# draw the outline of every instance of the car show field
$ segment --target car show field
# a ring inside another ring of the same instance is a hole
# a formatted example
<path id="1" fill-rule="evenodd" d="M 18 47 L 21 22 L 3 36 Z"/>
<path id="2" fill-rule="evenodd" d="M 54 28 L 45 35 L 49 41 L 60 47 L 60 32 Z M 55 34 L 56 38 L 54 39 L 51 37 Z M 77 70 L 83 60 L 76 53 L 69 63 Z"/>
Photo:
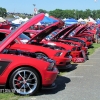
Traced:
<path id="1" fill-rule="evenodd" d="M 99 70 L 97 69 L 99 62 L 98 64 L 99 59 L 100 45 L 96 37 L 97 33 L 97 28 L 99 28 L 100 29 L 99 25 L 92 23 L 93 24 L 88 23 L 84 24 L 80 23 L 75 23 L 71 25 L 65 26 L 64 22 L 61 20 L 52 21 L 52 24 L 38 26 L 37 24 L 38 22 L 42 22 L 45 17 L 45 13 L 40 13 L 33 17 L 27 21 L 20 24 L 21 25 L 17 25 L 7 22 L 9 21 L 5 21 L 5 23 L 1 22 L 0 31 L 0 66 L 0 100 L 5 100 L 9 98 L 8 100 L 39 100 L 43 100 L 47 97 L 47 100 L 54 100 L 56 97 L 56 100 L 65 100 L 68 96 L 69 100 L 73 100 L 73 98 L 77 99 L 78 98 L 82 97 L 81 100 L 84 100 L 86 94 L 86 100 L 90 99 L 89 95 L 92 94 L 93 89 L 89 87 L 91 86 L 92 84 L 95 92 L 98 85 L 98 80 L 97 78 L 97 83 L 93 84 L 92 83 L 98 76 Z M 100 38 L 100 31 L 98 34 L 98 38 Z M 88 96 L 86 93 L 87 93 L 86 89 L 90 89 L 88 91 Z M 93 75 L 94 79 L 91 78 L 91 75 Z M 96 98 L 100 97 L 96 95 Z M 92 74 L 95 73 L 94 75 Z M 82 88 L 81 86 L 82 83 Z M 51 98 L 49 97 L 52 96 Z"/>
<path id="2" fill-rule="evenodd" d="M 92 78 L 90 77 L 94 75 L 88 75 L 89 72 L 88 71 L 92 72 L 94 67 L 95 69 L 95 65 L 96 67 L 98 71 L 94 70 L 98 74 L 94 76 L 97 77 L 98 80 L 98 77 L 99 71 L 97 67 L 99 66 L 98 63 L 99 65 L 98 61 L 100 60 L 98 57 L 99 57 L 100 49 L 99 50 L 100 44 L 95 44 L 94 42 L 93 46 L 94 48 L 92 49 L 91 47 L 89 50 L 90 53 L 89 58 L 91 60 L 89 60 L 83 64 L 77 64 L 73 63 L 73 68 L 69 70 L 61 70 L 59 75 L 58 76 L 56 81 L 57 85 L 58 86 L 54 89 L 56 90 L 42 90 L 35 96 L 31 96 L 31 97 L 27 95 L 25 97 L 17 95 L 16 95 L 12 93 L 8 90 L 7 89 L 4 93 L 0 93 L 0 100 L 28 100 L 26 99 L 31 100 L 44 100 L 45 98 L 49 100 L 53 100 L 55 98 L 57 100 L 63 100 L 67 98 L 69 100 L 73 99 L 78 100 L 76 99 L 81 98 L 81 100 L 84 100 L 84 98 L 87 100 L 94 100 L 94 98 L 92 98 L 88 95 L 91 95 L 93 91 L 93 95 L 95 90 L 95 94 L 97 94 L 96 98 L 94 95 L 95 99 L 99 100 L 98 99 L 99 97 L 98 92 L 96 87 L 92 88 L 91 87 L 91 92 L 84 92 L 87 90 L 86 87 L 88 87 L 86 86 L 88 85 L 83 82 L 89 83 L 90 81 L 94 81 L 93 77 L 91 80 L 90 80 L 86 82 L 86 81 L 82 79 L 84 77 L 82 73 L 86 72 L 85 78 Z M 80 89 L 81 90 L 76 90 L 78 89 L 73 87 L 78 85 Z M 98 85 L 99 83 L 95 83 L 95 85 Z M 79 85 L 83 84 L 82 87 Z M 84 89 L 86 89 L 86 90 L 84 91 L 82 90 Z M 95 61 L 92 60 L 96 59 L 95 60 Z M 76 74 L 74 73 L 77 73 L 77 76 Z M 78 71 L 78 73 L 76 72 L 77 71 Z M 99 82 L 99 80 L 97 81 Z M 78 80 L 79 82 L 77 82 Z M 83 88 L 84 86 L 85 88 Z M 81 95 L 80 93 L 81 91 Z M 80 78 L 80 81 L 79 80 Z M 75 94 L 76 93 L 78 94 Z M 78 96 L 75 96 L 76 95 Z"/>

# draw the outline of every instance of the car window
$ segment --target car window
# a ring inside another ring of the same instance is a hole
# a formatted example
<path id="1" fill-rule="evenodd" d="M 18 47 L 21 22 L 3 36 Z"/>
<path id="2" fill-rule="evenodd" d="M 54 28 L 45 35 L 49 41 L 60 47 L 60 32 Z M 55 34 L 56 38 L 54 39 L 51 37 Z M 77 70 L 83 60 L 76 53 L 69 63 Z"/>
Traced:
<path id="1" fill-rule="evenodd" d="M 71 37 L 73 37 L 75 33 L 75 31 L 73 31 L 68 35 Z"/>
<path id="2" fill-rule="evenodd" d="M 22 33 L 23 34 L 19 35 L 19 38 L 22 40 L 30 40 L 30 38 L 24 34 Z"/>

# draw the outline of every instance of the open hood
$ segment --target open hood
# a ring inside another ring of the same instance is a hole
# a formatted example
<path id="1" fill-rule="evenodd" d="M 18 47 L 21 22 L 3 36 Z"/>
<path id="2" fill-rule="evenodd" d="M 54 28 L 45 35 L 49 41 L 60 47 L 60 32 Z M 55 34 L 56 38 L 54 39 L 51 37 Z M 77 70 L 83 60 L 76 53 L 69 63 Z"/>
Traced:
<path id="1" fill-rule="evenodd" d="M 76 25 L 78 26 L 71 31 L 63 35 L 62 39 L 64 39 L 68 37 L 72 37 L 75 36 L 81 32 L 83 32 L 86 28 L 87 25 L 82 25 L 84 26 L 78 25 Z M 70 36 L 70 32 L 72 35 L 73 36 Z"/>
<path id="2" fill-rule="evenodd" d="M 74 35 L 75 36 L 83 32 L 87 29 L 87 25 L 88 24 L 84 25 L 80 27 L 79 26 Z"/>
<path id="3" fill-rule="evenodd" d="M 74 30 L 75 28 L 79 26 L 78 24 L 74 24 L 70 26 L 63 29 L 56 34 L 52 39 L 52 40 L 57 39 L 58 39 L 65 34 L 67 34 Z"/>
<path id="4" fill-rule="evenodd" d="M 0 53 L 4 48 L 5 50 L 5 46 L 6 47 L 16 38 L 23 32 L 31 26 L 37 23 L 43 19 L 45 15 L 42 13 L 38 15 L 37 15 L 29 20 L 29 21 L 23 24 L 14 31 L 9 34 L 0 44 Z"/>
<path id="5" fill-rule="evenodd" d="M 33 37 L 31 39 L 29 42 L 32 40 L 35 40 L 37 42 L 41 42 L 44 38 L 50 34 L 52 34 L 50 33 L 57 29 L 61 27 L 62 27 L 62 23 L 61 22 L 57 22 L 47 27 L 39 33 Z"/>

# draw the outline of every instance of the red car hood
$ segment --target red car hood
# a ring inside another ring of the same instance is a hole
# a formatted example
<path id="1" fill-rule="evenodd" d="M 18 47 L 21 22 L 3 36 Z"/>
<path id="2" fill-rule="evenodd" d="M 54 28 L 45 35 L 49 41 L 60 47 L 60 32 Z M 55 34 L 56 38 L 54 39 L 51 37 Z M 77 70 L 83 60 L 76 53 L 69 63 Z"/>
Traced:
<path id="1" fill-rule="evenodd" d="M 57 22 L 47 27 L 43 30 L 34 36 L 33 36 L 29 42 L 32 40 L 36 40 L 37 42 L 41 42 L 44 38 L 50 34 L 52 34 L 50 33 L 57 29 L 63 26 L 62 25 L 60 22 Z"/>
<path id="2" fill-rule="evenodd" d="M 64 39 L 70 36 L 69 35 L 72 31 L 76 30 L 75 31 L 74 37 L 75 36 L 81 32 L 81 31 L 85 30 L 87 25 L 81 26 L 79 25 L 81 24 L 78 24 L 72 28 L 67 32 L 64 34 L 63 33 L 62 39 Z M 60 32 L 59 34 L 61 34 Z M 63 31 L 62 30 L 62 32 L 63 32 Z"/>
<path id="3" fill-rule="evenodd" d="M 70 26 L 63 29 L 56 34 L 52 39 L 58 39 L 65 34 L 69 35 L 69 33 L 75 29 L 75 28 L 79 26 L 78 24 L 74 24 Z"/>
<path id="4" fill-rule="evenodd" d="M 43 19 L 45 15 L 42 13 L 38 15 L 37 15 L 29 20 L 29 21 L 20 26 L 20 27 L 13 32 L 10 32 L 12 33 L 8 35 L 0 44 L 0 52 L 6 47 L 16 38 L 24 31 L 30 27 L 31 26 L 37 23 Z"/>
<path id="5" fill-rule="evenodd" d="M 78 38 L 84 41 L 85 42 L 88 40 L 85 38 L 79 37 L 75 37 L 73 38 Z"/>
<path id="6" fill-rule="evenodd" d="M 2 32 L 5 33 L 10 34 L 11 32 L 11 30 L 7 29 L 0 29 L 1 34 Z"/>
<path id="7" fill-rule="evenodd" d="M 87 29 L 87 25 L 83 25 L 83 26 L 78 25 L 75 29 L 75 30 L 70 31 L 70 32 L 74 31 L 75 32 L 73 36 L 73 37 L 78 35 L 79 33 L 80 35 L 80 31 L 82 34 L 83 31 Z M 65 33 L 62 38 L 63 39 L 68 38 L 66 37 L 70 37 L 69 34 Z"/>
<path id="8" fill-rule="evenodd" d="M 67 50 L 71 50 L 75 47 L 70 45 L 69 45 L 59 42 L 46 41 L 44 43 L 46 44 L 59 46 L 65 48 Z"/>
<path id="9" fill-rule="evenodd" d="M 96 29 L 92 30 L 84 31 L 84 33 L 88 33 L 89 32 L 93 34 L 96 34 Z"/>
<path id="10" fill-rule="evenodd" d="M 87 28 L 87 23 L 86 25 L 80 26 L 79 27 L 76 31 L 74 35 L 74 36 L 78 36 L 77 35 L 84 32 Z"/>

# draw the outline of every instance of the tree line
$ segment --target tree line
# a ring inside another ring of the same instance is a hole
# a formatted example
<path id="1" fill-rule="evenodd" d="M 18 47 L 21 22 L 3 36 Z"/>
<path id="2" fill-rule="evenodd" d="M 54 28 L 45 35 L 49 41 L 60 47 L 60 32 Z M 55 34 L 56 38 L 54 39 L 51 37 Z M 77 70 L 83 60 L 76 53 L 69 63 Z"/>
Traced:
<path id="1" fill-rule="evenodd" d="M 68 9 L 64 10 L 60 9 L 56 9 L 51 11 L 47 11 L 43 9 L 39 9 L 38 12 L 41 13 L 47 13 L 51 16 L 53 16 L 57 18 L 63 18 L 61 19 L 66 18 L 73 18 L 77 19 L 82 18 L 84 19 L 89 17 L 89 16 L 95 19 L 100 18 L 100 10 L 92 10 L 88 9 L 84 10 L 75 10 L 77 9 L 70 10 Z M 7 10 L 4 8 L 0 7 L 0 17 L 7 17 Z"/>
<path id="2" fill-rule="evenodd" d="M 71 10 L 65 9 L 67 10 L 57 9 L 56 9 L 52 11 L 48 11 L 41 9 L 39 9 L 38 12 L 41 13 L 49 13 L 49 15 L 54 16 L 58 18 L 73 18 L 77 19 L 82 18 L 84 19 L 89 17 L 89 16 L 95 19 L 99 18 L 100 16 L 100 10 L 92 10 L 88 9 L 84 10 L 77 10 L 75 9 Z"/>
<path id="3" fill-rule="evenodd" d="M 7 15 L 7 10 L 4 8 L 0 7 L 0 17 L 6 17 Z"/>

